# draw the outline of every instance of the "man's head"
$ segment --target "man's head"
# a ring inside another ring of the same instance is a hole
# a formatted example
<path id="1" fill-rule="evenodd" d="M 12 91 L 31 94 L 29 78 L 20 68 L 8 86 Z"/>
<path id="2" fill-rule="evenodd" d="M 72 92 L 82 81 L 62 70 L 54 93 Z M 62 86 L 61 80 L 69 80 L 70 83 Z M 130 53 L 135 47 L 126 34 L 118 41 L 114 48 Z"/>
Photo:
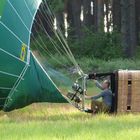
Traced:
<path id="1" fill-rule="evenodd" d="M 108 80 L 104 80 L 103 84 L 102 85 L 103 90 L 104 89 L 108 89 L 110 86 L 110 81 Z"/>

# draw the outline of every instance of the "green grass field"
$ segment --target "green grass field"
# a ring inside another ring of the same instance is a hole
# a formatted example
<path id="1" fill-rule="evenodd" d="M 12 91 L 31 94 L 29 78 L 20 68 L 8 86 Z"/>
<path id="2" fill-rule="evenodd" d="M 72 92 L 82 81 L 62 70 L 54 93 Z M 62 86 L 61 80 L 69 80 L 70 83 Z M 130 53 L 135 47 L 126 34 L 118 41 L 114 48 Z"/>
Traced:
<path id="1" fill-rule="evenodd" d="M 95 116 L 91 116 L 90 114 L 82 113 L 72 107 L 68 104 L 34 104 L 30 106 L 20 110 L 9 113 L 5 113 L 1 112 L 0 115 L 0 140 L 56 140 L 140 140 L 140 115 L 131 115 L 133 114 L 125 115 L 110 115 L 102 114 Z"/>

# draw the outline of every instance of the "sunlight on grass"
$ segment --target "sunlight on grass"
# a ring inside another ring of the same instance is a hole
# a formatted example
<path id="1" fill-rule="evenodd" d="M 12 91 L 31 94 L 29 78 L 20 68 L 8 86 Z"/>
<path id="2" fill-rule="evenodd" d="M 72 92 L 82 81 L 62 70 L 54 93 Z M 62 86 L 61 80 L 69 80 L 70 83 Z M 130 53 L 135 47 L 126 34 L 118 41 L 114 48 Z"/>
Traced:
<path id="1" fill-rule="evenodd" d="M 40 104 L 33 104 L 25 108 L 8 113 L 0 112 L 0 130 L 1 128 L 0 139 L 3 140 L 25 140 L 23 139 L 32 140 L 44 140 L 48 139 L 55 140 L 135 140 L 140 138 L 140 115 L 134 115 L 130 114 L 122 115 L 115 115 L 101 114 L 94 116 L 79 111 L 73 107 L 68 104 L 53 104 L 44 103 Z M 94 95 L 93 90 L 97 93 L 101 91 L 94 87 L 90 87 L 88 91 L 88 95 Z"/>
<path id="2" fill-rule="evenodd" d="M 9 113 L 0 113 L 0 127 L 1 131 L 0 136 L 1 140 L 25 140 L 23 139 L 32 140 L 44 140 L 48 139 L 55 140 L 122 140 L 135 140 L 140 138 L 140 115 L 131 115 L 133 114 L 125 115 L 113 115 L 101 114 L 94 116 L 84 113 L 80 112 L 72 107 L 68 104 L 34 104 L 30 106 L 20 110 Z"/>

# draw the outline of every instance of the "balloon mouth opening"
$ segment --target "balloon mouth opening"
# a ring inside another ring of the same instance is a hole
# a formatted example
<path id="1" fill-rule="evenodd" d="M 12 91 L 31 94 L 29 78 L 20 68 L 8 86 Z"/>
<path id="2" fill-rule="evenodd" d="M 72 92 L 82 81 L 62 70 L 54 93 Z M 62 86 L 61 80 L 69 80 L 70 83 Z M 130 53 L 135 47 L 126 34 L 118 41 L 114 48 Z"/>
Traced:
<path id="1" fill-rule="evenodd" d="M 65 37 L 62 32 L 60 26 L 59 21 L 51 10 L 50 5 L 48 5 L 44 0 L 39 7 L 39 8 L 36 14 L 32 28 L 30 41 L 31 43 L 30 47 L 33 53 L 49 76 L 54 83 L 62 93 L 64 95 L 66 95 L 71 88 L 76 79 L 83 74 L 81 69 L 79 65 L 77 63 L 69 47 Z"/>

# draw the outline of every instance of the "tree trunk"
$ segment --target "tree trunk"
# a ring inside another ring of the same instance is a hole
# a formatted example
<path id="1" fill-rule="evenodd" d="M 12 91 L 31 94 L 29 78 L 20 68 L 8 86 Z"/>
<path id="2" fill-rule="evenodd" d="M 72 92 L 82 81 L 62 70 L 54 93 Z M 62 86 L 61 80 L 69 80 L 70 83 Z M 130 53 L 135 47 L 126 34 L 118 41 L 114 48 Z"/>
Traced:
<path id="1" fill-rule="evenodd" d="M 83 24 L 84 26 L 91 27 L 93 24 L 93 15 L 91 13 L 91 2 L 93 1 L 89 0 L 83 0 L 83 4 L 82 2 L 83 6 L 83 8 L 84 12 L 83 10 L 84 15 L 84 19 Z"/>
<path id="2" fill-rule="evenodd" d="M 76 38 L 80 40 L 82 36 L 81 25 L 81 18 L 80 20 L 81 11 L 82 1 L 80 0 L 72 0 L 68 2 L 68 10 L 67 8 L 68 14 L 68 21 L 70 25 L 70 29 L 71 27 L 73 31 L 72 34 L 74 34 Z"/>
<path id="3" fill-rule="evenodd" d="M 113 17 L 112 13 L 113 15 L 112 11 L 112 7 L 113 3 L 112 5 L 112 0 L 104 0 L 104 10 L 105 16 L 104 14 L 105 18 L 105 21 L 104 19 L 105 25 L 105 31 L 108 32 L 112 31 L 112 27 Z"/>
<path id="4" fill-rule="evenodd" d="M 130 0 L 130 41 L 131 45 L 130 43 L 131 47 L 130 45 L 131 52 L 132 53 L 130 53 L 132 57 L 134 56 L 136 49 L 137 44 L 136 41 L 137 43 L 136 39 L 137 41 L 136 36 L 136 20 L 135 5 L 135 0 Z"/>
<path id="5" fill-rule="evenodd" d="M 112 8 L 113 16 L 113 26 L 115 30 L 120 31 L 121 31 L 121 0 L 113 0 L 113 10 Z"/>
<path id="6" fill-rule="evenodd" d="M 121 13 L 122 15 L 121 20 L 122 18 L 121 23 L 122 28 L 121 26 L 122 38 L 122 45 L 124 48 L 124 52 L 126 56 L 126 57 L 130 58 L 128 57 L 133 57 L 135 52 L 136 46 L 136 25 L 135 10 L 135 0 L 121 0 L 122 7 L 121 8 Z"/>
<path id="7" fill-rule="evenodd" d="M 58 12 L 54 15 L 56 15 L 57 25 L 63 32 L 64 30 L 64 18 L 63 11 L 59 12 Z"/>
<path id="8" fill-rule="evenodd" d="M 98 6 L 98 2 L 97 1 L 99 0 L 94 0 L 93 3 L 93 19 L 94 19 L 93 23 L 94 27 L 94 31 L 97 32 L 97 14 L 98 10 L 97 12 Z"/>
<path id="9" fill-rule="evenodd" d="M 100 32 L 100 31 L 103 32 L 104 30 L 104 0 L 97 0 L 97 31 Z"/>
<path id="10" fill-rule="evenodd" d="M 137 40 L 137 44 L 140 45 L 140 39 L 139 35 L 140 31 L 140 0 L 136 0 L 136 11 L 135 9 L 136 13 L 136 34 Z"/>

